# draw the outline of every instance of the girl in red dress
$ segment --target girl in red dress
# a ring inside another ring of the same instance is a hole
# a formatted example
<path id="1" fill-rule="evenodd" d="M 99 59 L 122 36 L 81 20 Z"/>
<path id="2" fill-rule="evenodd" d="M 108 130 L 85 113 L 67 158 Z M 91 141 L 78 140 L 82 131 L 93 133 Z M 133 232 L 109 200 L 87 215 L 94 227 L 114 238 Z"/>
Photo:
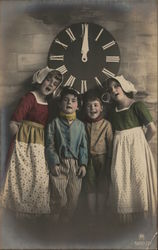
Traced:
<path id="1" fill-rule="evenodd" d="M 31 214 L 33 215 L 46 214 L 50 213 L 49 200 L 49 174 L 45 159 L 44 150 L 44 128 L 48 119 L 48 108 L 47 97 L 55 93 L 59 88 L 62 82 L 62 76 L 59 71 L 50 69 L 47 67 L 36 72 L 33 77 L 33 84 L 35 90 L 28 93 L 22 98 L 11 119 L 10 126 L 12 135 L 15 136 L 14 145 L 8 162 L 7 171 L 3 188 L 1 194 L 1 206 L 9 209 L 19 214 Z"/>

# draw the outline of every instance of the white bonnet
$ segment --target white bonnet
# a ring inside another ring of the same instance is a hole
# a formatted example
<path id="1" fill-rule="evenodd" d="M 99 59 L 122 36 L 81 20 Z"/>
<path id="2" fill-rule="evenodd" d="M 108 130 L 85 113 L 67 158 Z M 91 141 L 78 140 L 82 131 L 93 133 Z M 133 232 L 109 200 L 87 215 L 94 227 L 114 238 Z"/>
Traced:
<path id="1" fill-rule="evenodd" d="M 123 75 L 119 75 L 121 76 L 112 77 L 112 79 L 116 79 L 120 84 L 123 90 L 127 93 L 133 92 L 134 94 L 138 92 L 137 91 L 134 86 L 134 84 L 129 81 L 125 79 Z"/>
<path id="2" fill-rule="evenodd" d="M 34 73 L 33 78 L 33 79 L 32 83 L 36 83 L 41 84 L 45 78 L 46 78 L 49 73 L 53 71 L 58 71 L 53 69 L 52 69 L 47 66 L 46 67 L 41 69 Z M 60 71 L 59 72 L 60 74 Z"/>

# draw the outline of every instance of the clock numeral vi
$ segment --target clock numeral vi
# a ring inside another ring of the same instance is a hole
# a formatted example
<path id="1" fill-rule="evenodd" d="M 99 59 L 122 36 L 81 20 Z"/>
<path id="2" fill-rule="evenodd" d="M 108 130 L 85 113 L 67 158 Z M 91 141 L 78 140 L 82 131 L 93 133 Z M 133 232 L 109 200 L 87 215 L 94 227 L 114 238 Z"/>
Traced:
<path id="1" fill-rule="evenodd" d="M 71 40 L 71 41 L 75 41 L 76 39 L 70 28 L 69 28 L 67 29 L 66 30 L 67 35 L 68 34 Z"/>
<path id="2" fill-rule="evenodd" d="M 102 46 L 103 50 L 105 50 L 110 47 L 116 44 L 116 42 L 114 40 Z"/>
<path id="3" fill-rule="evenodd" d="M 65 44 L 59 41 L 59 39 L 55 39 L 55 42 L 60 45 L 65 49 L 67 49 L 68 45 Z"/>
<path id="4" fill-rule="evenodd" d="M 81 94 L 85 93 L 87 90 L 87 81 L 85 80 L 81 80 Z"/>
<path id="5" fill-rule="evenodd" d="M 53 61 L 54 60 L 56 60 L 59 61 L 57 60 L 62 61 L 64 60 L 64 55 L 52 55 L 48 58 Z"/>
<path id="6" fill-rule="evenodd" d="M 58 70 L 61 72 L 61 74 L 65 74 L 67 71 L 67 67 L 66 69 L 65 65 L 63 65 L 55 69 Z"/>
<path id="7" fill-rule="evenodd" d="M 97 85 L 103 88 L 102 84 L 101 83 L 97 77 L 95 77 L 95 78 Z"/>
<path id="8" fill-rule="evenodd" d="M 106 70 L 108 69 L 103 68 L 102 73 L 103 73 L 108 76 L 113 77 L 116 75 L 114 74 L 110 71 Z"/>
<path id="9" fill-rule="evenodd" d="M 65 86 L 67 86 L 72 87 L 76 79 L 77 78 L 71 75 L 70 76 L 64 85 Z"/>
<path id="10" fill-rule="evenodd" d="M 106 62 L 117 62 L 117 64 L 120 60 L 120 57 L 118 56 L 106 56 Z"/>

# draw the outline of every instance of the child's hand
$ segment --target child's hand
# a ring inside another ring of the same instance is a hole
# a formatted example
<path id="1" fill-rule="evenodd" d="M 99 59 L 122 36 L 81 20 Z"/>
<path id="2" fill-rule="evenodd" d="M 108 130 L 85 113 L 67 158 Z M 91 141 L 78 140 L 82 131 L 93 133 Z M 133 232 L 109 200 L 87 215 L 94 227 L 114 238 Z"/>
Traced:
<path id="1" fill-rule="evenodd" d="M 19 129 L 20 123 L 20 122 L 11 121 L 9 125 L 11 134 L 11 136 L 15 136 Z"/>
<path id="2" fill-rule="evenodd" d="M 147 125 L 146 129 L 147 128 L 145 135 L 147 141 L 150 141 L 156 132 L 156 127 L 154 123 L 152 122 L 151 122 Z"/>
<path id="3" fill-rule="evenodd" d="M 56 165 L 52 167 L 51 170 L 51 174 L 55 176 L 59 176 L 60 174 L 60 166 L 58 165 Z"/>
<path id="4" fill-rule="evenodd" d="M 85 166 L 83 166 L 81 165 L 78 171 L 77 176 L 81 178 L 83 178 L 86 174 L 86 170 Z"/>

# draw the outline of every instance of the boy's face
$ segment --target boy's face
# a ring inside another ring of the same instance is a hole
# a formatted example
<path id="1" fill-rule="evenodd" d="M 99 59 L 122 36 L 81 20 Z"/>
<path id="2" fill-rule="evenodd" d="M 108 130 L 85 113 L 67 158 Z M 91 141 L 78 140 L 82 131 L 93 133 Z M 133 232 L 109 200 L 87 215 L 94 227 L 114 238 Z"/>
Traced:
<path id="1" fill-rule="evenodd" d="M 61 111 L 66 114 L 71 114 L 75 112 L 76 112 L 76 111 L 78 108 L 78 101 L 76 96 L 72 94 L 68 94 L 64 96 L 61 102 Z"/>
<path id="2" fill-rule="evenodd" d="M 96 99 L 97 100 L 92 101 L 88 101 L 87 106 L 87 114 L 89 118 L 94 119 L 98 118 L 102 111 L 103 111 L 103 107 L 100 102 L 100 101 Z"/>

